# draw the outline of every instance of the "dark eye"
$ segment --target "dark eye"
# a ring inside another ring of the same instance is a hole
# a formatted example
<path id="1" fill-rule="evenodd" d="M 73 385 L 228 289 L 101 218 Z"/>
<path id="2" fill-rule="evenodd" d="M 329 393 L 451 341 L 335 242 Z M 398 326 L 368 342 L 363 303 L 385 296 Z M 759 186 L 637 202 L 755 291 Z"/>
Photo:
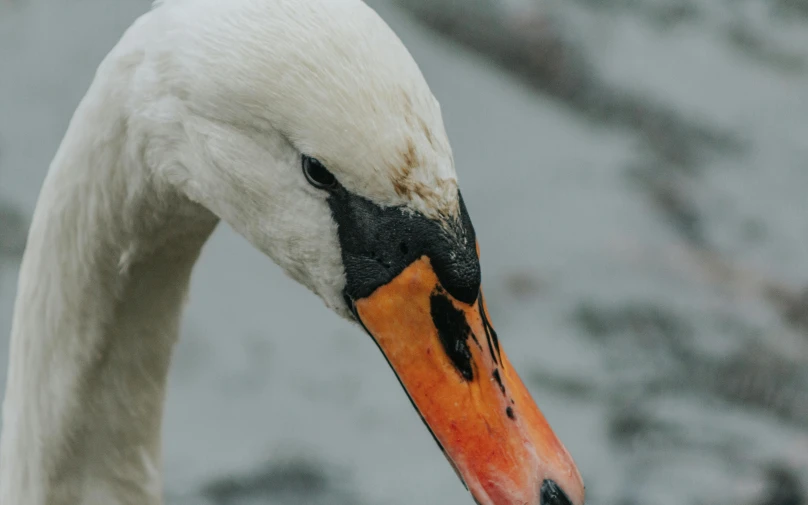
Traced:
<path id="1" fill-rule="evenodd" d="M 336 187 L 337 183 L 335 176 L 325 168 L 321 162 L 314 158 L 304 155 L 302 157 L 302 163 L 303 171 L 308 181 L 314 186 L 321 189 L 330 189 Z"/>

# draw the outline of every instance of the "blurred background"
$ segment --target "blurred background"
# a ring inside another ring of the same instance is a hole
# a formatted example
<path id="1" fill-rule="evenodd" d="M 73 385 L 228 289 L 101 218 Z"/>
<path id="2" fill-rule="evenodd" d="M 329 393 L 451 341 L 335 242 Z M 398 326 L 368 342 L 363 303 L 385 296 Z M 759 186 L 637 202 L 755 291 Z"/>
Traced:
<path id="1" fill-rule="evenodd" d="M 492 317 L 508 354 L 585 477 L 590 504 L 798 505 L 808 503 L 808 13 L 807 0 L 378 0 L 369 2 L 405 41 L 441 103 L 464 194 L 482 246 L 483 280 Z M 169 505 L 402 505 L 415 503 L 466 504 L 472 502 L 419 419 L 375 345 L 361 331 L 340 319 L 224 225 L 205 248 L 193 280 L 191 298 L 172 370 L 165 423 L 165 490 Z M 0 364 L 4 384 L 9 329 L 18 265 L 39 187 L 72 113 L 92 79 L 96 67 L 131 22 L 151 6 L 147 0 L 0 0 Z"/>

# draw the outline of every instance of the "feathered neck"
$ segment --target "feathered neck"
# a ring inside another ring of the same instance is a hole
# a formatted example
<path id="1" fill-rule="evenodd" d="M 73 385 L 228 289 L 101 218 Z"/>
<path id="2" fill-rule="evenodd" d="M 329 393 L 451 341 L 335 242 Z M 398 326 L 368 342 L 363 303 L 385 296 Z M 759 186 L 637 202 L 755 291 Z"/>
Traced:
<path id="1" fill-rule="evenodd" d="M 160 428 L 167 372 L 190 274 L 202 246 L 218 222 L 213 215 L 154 182 L 137 156 L 139 139 L 130 137 L 119 93 L 121 80 L 127 79 L 125 62 L 113 55 L 101 66 L 97 79 L 76 112 L 48 173 L 35 211 L 22 264 L 12 328 L 8 383 L 3 408 L 3 432 L 0 444 L 0 503 L 12 505 L 123 504 L 156 504 L 161 502 Z"/>

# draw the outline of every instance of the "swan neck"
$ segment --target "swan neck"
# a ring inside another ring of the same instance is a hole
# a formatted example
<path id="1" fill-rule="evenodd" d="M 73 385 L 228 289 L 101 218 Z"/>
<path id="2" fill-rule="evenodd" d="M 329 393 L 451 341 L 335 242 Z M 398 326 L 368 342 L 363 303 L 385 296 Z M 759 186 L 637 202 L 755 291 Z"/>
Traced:
<path id="1" fill-rule="evenodd" d="M 156 186 L 143 163 L 134 155 L 145 140 L 129 136 L 119 83 L 121 72 L 101 72 L 78 108 L 47 175 L 34 214 L 20 273 L 12 327 L 8 378 L 3 410 L 3 431 L 0 443 L 0 504 L 31 505 L 94 504 L 160 504 L 161 489 L 160 428 L 167 373 L 191 272 L 202 246 L 216 225 L 215 217 L 168 188 Z"/>

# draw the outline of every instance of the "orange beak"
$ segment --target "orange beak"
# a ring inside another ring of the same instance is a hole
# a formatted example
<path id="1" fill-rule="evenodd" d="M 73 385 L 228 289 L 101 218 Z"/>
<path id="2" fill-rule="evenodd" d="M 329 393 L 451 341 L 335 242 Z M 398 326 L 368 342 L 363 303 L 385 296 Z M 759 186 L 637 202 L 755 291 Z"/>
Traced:
<path id="1" fill-rule="evenodd" d="M 456 471 L 479 505 L 584 505 L 584 489 L 581 477 L 570 455 L 555 435 L 501 348 L 491 324 L 482 293 L 472 305 L 455 300 L 441 285 L 428 257 L 424 256 L 408 266 L 390 282 L 378 288 L 370 295 L 355 302 L 354 310 L 366 329 L 379 345 L 420 414 Z"/>

